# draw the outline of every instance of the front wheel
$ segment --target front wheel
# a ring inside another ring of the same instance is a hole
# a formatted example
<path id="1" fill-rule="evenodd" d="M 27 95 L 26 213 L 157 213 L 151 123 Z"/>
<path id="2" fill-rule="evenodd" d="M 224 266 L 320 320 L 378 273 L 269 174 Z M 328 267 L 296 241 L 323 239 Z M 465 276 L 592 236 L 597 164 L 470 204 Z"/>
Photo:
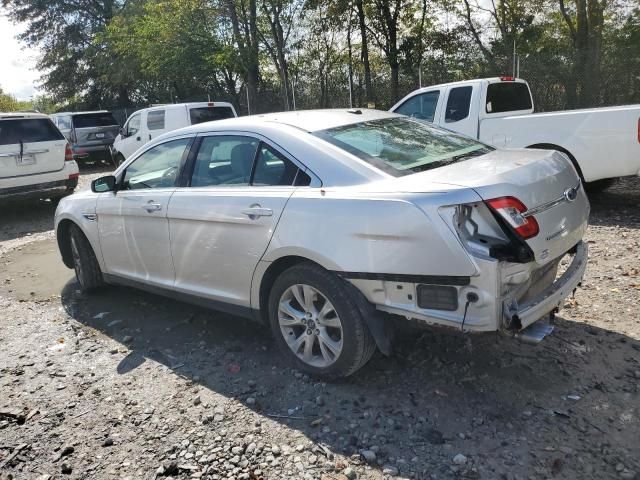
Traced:
<path id="1" fill-rule="evenodd" d="M 89 242 L 82 231 L 76 225 L 72 225 L 70 233 L 70 244 L 74 268 L 79 285 L 82 292 L 88 292 L 96 289 L 104 285 L 102 273 L 94 252 Z"/>
<path id="2" fill-rule="evenodd" d="M 345 281 L 318 266 L 310 264 L 299 264 L 285 271 L 275 281 L 269 297 L 269 316 L 272 332 L 281 350 L 297 368 L 313 375 L 329 378 L 338 378 L 350 375 L 366 364 L 375 351 L 375 342 L 369 331 L 358 305 Z"/>

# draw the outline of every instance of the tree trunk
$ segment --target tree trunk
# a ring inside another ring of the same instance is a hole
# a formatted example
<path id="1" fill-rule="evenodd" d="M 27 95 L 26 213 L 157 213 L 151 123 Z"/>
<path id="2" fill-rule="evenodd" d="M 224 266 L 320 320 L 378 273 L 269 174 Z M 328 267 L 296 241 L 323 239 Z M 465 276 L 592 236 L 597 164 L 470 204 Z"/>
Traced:
<path id="1" fill-rule="evenodd" d="M 359 25 L 361 37 L 361 55 L 364 69 L 365 97 L 367 103 L 371 102 L 375 102 L 375 97 L 372 85 L 371 74 L 371 70 L 369 58 L 368 43 L 365 13 L 364 11 L 363 0 L 356 0 L 356 4 L 358 15 Z"/>

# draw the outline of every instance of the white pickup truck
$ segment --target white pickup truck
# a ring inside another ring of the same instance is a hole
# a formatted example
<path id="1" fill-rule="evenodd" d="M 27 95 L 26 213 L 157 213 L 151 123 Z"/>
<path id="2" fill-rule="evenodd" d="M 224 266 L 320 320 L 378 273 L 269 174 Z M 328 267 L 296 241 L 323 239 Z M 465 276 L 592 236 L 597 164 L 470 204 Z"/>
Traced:
<path id="1" fill-rule="evenodd" d="M 497 147 L 553 149 L 565 153 L 572 161 L 583 181 L 590 182 L 593 188 L 604 187 L 609 183 L 605 179 L 635 175 L 640 175 L 640 105 L 598 108 L 533 114 L 533 101 L 527 81 L 510 77 L 497 77 L 444 84 L 422 88 L 409 94 L 392 107 L 391 111 L 421 119 L 480 140 Z"/>

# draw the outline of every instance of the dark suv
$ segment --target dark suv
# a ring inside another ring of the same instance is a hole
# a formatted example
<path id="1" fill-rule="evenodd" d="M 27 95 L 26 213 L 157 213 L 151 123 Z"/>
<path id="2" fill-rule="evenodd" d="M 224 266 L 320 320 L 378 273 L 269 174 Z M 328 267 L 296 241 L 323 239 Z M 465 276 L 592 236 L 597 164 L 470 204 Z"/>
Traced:
<path id="1" fill-rule="evenodd" d="M 111 147 L 121 128 L 110 111 L 93 111 L 91 112 L 72 112 L 58 113 L 51 115 L 54 122 L 71 144 L 75 160 L 82 162 L 87 161 L 105 160 L 111 162 Z"/>

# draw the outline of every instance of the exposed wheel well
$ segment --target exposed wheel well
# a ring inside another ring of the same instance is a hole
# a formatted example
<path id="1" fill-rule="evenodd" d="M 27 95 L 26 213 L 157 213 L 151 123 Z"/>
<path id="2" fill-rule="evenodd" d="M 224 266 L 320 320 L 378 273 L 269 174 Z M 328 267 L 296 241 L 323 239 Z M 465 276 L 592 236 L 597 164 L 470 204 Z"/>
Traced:
<path id="1" fill-rule="evenodd" d="M 56 235 L 58 246 L 62 256 L 63 263 L 69 268 L 73 268 L 73 261 L 71 249 L 70 236 L 71 226 L 76 224 L 72 221 L 64 218 L 58 225 Z"/>
<path id="2" fill-rule="evenodd" d="M 275 279 L 283 272 L 292 266 L 303 263 L 308 263 L 317 265 L 323 268 L 322 266 L 304 257 L 298 256 L 286 256 L 278 259 L 269 266 L 262 277 L 260 285 L 259 300 L 261 319 L 265 324 L 268 324 L 268 309 L 269 295 Z"/>
<path id="3" fill-rule="evenodd" d="M 573 155 L 566 149 L 560 146 L 553 144 L 542 143 L 540 144 L 536 144 L 528 146 L 527 148 L 536 149 L 541 149 L 556 150 L 561 152 L 567 155 L 573 164 L 579 176 L 583 183 L 585 181 L 583 173 L 578 163 Z"/>

